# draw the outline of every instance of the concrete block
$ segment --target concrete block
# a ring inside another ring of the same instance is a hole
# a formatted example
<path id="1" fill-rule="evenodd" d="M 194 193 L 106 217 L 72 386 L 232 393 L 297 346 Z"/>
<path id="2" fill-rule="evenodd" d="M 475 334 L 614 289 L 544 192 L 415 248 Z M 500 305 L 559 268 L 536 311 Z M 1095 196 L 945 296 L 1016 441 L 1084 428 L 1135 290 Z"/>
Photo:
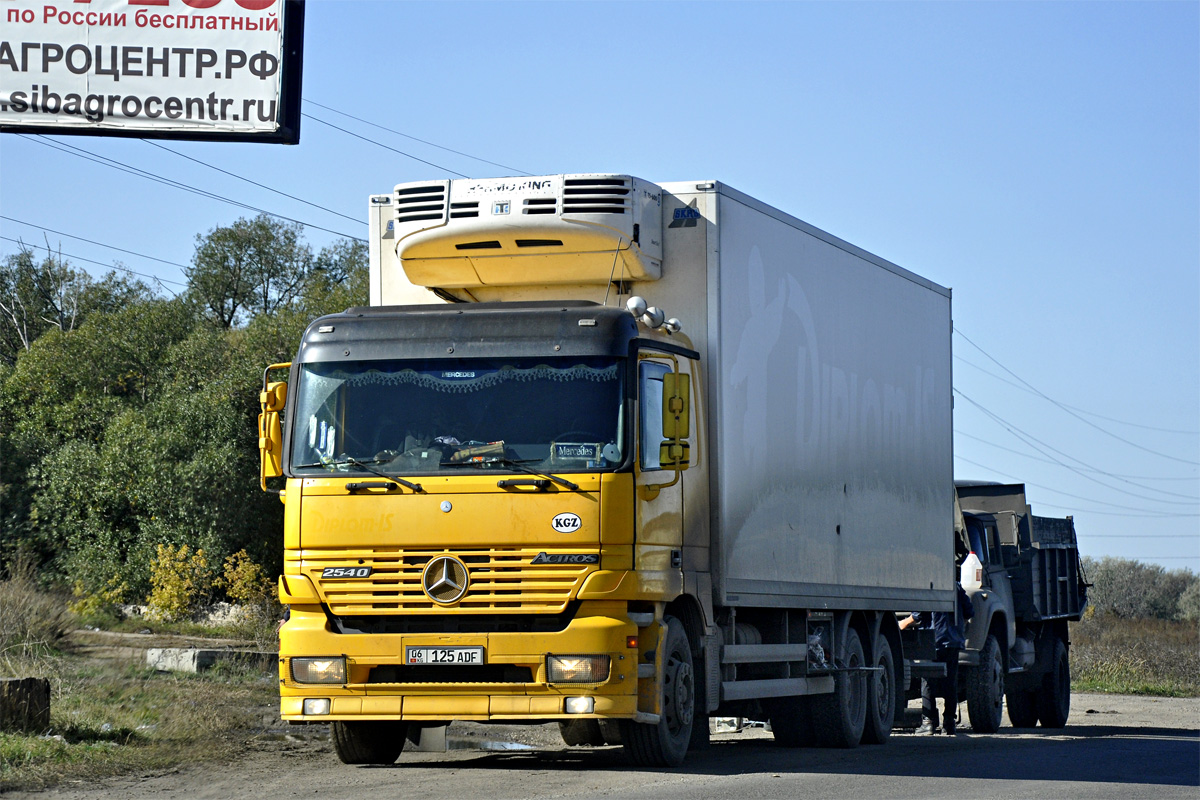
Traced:
<path id="1" fill-rule="evenodd" d="M 48 729 L 50 725 L 50 684 L 48 679 L 40 678 L 2 678 L 0 682 L 0 730 L 38 732 Z"/>
<path id="2" fill-rule="evenodd" d="M 244 664 L 261 669 L 275 668 L 277 661 L 277 655 L 273 653 L 244 650 L 226 650 L 195 648 L 149 648 L 146 652 L 147 665 L 161 671 L 176 671 L 196 673 L 209 669 L 220 661 Z"/>
<path id="3" fill-rule="evenodd" d="M 421 752 L 447 752 L 448 748 L 447 741 L 447 725 L 433 727 L 427 727 L 420 729 L 418 739 L 413 750 Z"/>

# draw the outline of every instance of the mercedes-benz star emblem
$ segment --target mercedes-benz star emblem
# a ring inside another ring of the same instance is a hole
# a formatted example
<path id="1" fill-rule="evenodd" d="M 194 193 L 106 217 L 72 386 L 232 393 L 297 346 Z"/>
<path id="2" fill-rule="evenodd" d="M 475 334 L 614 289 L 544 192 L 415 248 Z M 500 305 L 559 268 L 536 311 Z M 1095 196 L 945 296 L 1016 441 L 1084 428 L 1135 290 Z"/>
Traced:
<path id="1" fill-rule="evenodd" d="M 469 581 L 468 571 L 463 562 L 452 556 L 440 556 L 433 559 L 426 565 L 422 577 L 423 590 L 430 599 L 439 604 L 452 604 L 461 599 L 466 593 Z"/>

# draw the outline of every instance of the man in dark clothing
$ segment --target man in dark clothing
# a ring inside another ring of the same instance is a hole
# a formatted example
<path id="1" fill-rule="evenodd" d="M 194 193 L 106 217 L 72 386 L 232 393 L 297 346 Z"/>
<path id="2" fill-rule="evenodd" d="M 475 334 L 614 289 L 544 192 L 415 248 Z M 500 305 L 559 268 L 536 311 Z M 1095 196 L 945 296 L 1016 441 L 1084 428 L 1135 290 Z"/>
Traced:
<path id="1" fill-rule="evenodd" d="M 962 626 L 974 615 L 971 603 L 961 585 L 956 584 L 957 614 L 944 612 L 915 612 L 907 619 L 900 622 L 901 629 L 911 626 L 933 629 L 935 638 L 935 661 L 946 664 L 946 674 L 944 678 L 922 679 L 922 708 L 923 724 L 917 730 L 917 734 L 935 734 L 939 732 L 936 698 L 940 696 L 944 700 L 943 727 L 947 735 L 956 734 L 957 682 L 959 652 L 966 644 Z"/>

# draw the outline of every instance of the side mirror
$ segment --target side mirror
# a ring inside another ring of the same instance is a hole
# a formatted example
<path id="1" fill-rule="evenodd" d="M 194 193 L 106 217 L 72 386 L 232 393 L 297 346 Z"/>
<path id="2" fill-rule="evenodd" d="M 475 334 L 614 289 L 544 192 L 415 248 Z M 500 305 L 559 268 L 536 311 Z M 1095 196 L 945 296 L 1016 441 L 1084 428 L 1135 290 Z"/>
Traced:
<path id="1" fill-rule="evenodd" d="M 685 440 L 690 434 L 690 392 L 689 375 L 673 372 L 663 375 L 662 431 L 665 440 L 660 447 L 660 463 L 664 469 L 686 470 L 690 463 L 690 446 Z"/>
<path id="2" fill-rule="evenodd" d="M 660 444 L 660 463 L 664 469 L 675 469 L 684 470 L 690 466 L 690 446 L 688 442 L 665 441 Z"/>
<path id="3" fill-rule="evenodd" d="M 690 434 L 689 418 L 690 392 L 689 375 L 673 372 L 663 375 L 663 389 L 662 430 L 664 438 L 674 440 L 687 438 Z"/>
<path id="4" fill-rule="evenodd" d="M 260 454 L 260 485 L 264 491 L 270 491 L 266 485 L 267 478 L 279 477 L 283 475 L 282 462 L 282 439 L 281 414 L 285 406 L 287 393 L 287 382 L 267 382 L 266 375 L 270 370 L 284 368 L 291 365 L 272 365 L 264 372 L 264 388 L 260 393 L 260 404 L 261 410 L 258 420 L 258 442 Z"/>

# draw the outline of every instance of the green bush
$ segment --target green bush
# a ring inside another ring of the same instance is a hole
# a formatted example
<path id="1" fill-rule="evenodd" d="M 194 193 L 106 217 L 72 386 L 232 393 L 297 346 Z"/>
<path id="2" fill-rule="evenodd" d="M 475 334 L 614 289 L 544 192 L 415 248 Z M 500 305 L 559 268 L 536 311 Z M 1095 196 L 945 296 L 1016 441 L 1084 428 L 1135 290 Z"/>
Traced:
<path id="1" fill-rule="evenodd" d="M 147 601 L 147 618 L 158 621 L 175 621 L 189 617 L 209 601 L 213 582 L 213 575 L 203 549 L 192 550 L 186 545 L 175 546 L 159 544 L 151 568 L 150 580 L 152 589 Z"/>

